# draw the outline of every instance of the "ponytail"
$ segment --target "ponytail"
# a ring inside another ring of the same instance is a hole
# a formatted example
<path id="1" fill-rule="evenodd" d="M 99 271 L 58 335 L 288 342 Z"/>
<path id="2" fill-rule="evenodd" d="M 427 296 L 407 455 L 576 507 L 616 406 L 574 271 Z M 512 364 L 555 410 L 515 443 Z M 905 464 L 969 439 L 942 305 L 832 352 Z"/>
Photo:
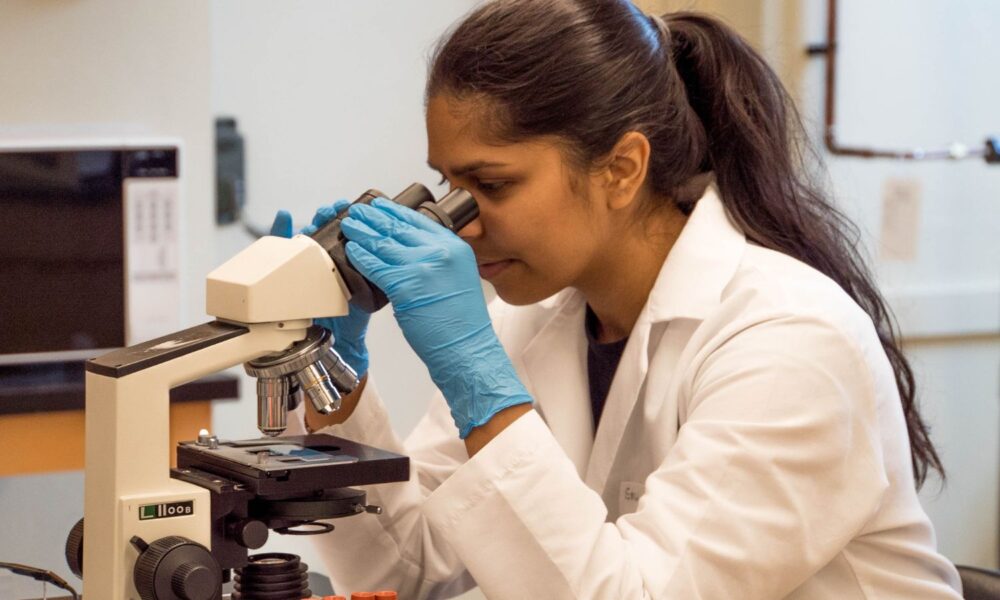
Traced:
<path id="1" fill-rule="evenodd" d="M 919 487 L 932 467 L 944 476 L 944 469 L 916 405 L 914 375 L 900 346 L 898 334 L 891 312 L 878 290 L 860 252 L 860 236 L 856 226 L 804 179 L 803 143 L 791 137 L 791 132 L 803 130 L 799 116 L 779 79 L 748 43 L 715 19 L 691 13 L 673 13 L 662 18 L 670 35 L 672 61 L 685 87 L 688 103 L 704 126 L 708 142 L 707 161 L 714 173 L 727 211 L 749 239 L 762 246 L 796 258 L 830 277 L 870 316 L 894 373 L 910 437 L 912 469 Z"/>

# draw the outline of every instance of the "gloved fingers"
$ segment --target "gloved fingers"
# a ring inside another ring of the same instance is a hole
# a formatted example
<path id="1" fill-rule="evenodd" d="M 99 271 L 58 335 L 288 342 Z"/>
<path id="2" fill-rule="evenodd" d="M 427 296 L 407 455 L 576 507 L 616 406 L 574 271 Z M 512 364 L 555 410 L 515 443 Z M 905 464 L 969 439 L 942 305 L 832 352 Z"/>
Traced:
<path id="1" fill-rule="evenodd" d="M 413 247 L 433 244 L 433 237 L 427 232 L 414 227 L 407 222 L 398 218 L 394 214 L 385 212 L 371 206 L 357 205 L 350 209 L 350 218 L 363 223 L 383 236 L 394 239 L 407 246 Z"/>
<path id="2" fill-rule="evenodd" d="M 329 205 L 321 206 L 315 213 L 312 221 L 312 225 L 317 228 L 321 227 L 333 218 L 340 212 L 346 208 L 352 203 L 345 199 L 340 199 Z"/>
<path id="3" fill-rule="evenodd" d="M 376 198 L 372 203 L 372 206 L 389 214 L 401 221 L 417 229 L 432 233 L 440 233 L 442 229 L 447 230 L 443 226 L 417 211 L 391 201 L 380 198 Z"/>
<path id="4" fill-rule="evenodd" d="M 292 233 L 293 227 L 291 214 L 287 211 L 283 210 L 279 210 L 276 215 L 270 229 L 270 235 L 287 238 L 292 237 Z"/>
<path id="5" fill-rule="evenodd" d="M 403 265 L 418 262 L 426 256 L 425 246 L 418 248 L 405 245 L 395 238 L 384 235 L 374 230 L 363 222 L 352 217 L 347 217 L 341 223 L 342 230 L 349 240 L 355 242 L 387 264 L 392 265 Z"/>
<path id="6" fill-rule="evenodd" d="M 386 275 L 391 272 L 392 267 L 354 241 L 349 241 L 345 247 L 347 255 L 352 265 L 367 279 L 385 291 Z"/>
<path id="7" fill-rule="evenodd" d="M 305 235 L 312 235 L 321 227 L 336 216 L 340 212 L 348 207 L 351 203 L 343 198 L 330 205 L 326 205 L 319 207 L 313 217 L 311 224 L 303 228 L 300 232 Z"/>
<path id="8" fill-rule="evenodd" d="M 368 240 L 378 240 L 385 239 L 386 236 L 372 228 L 366 222 L 349 215 L 341 221 L 341 230 L 349 240 L 357 241 Z"/>
<path id="9" fill-rule="evenodd" d="M 347 318 L 354 322 L 367 324 L 371 317 L 371 313 L 353 304 L 349 304 L 349 312 Z"/>

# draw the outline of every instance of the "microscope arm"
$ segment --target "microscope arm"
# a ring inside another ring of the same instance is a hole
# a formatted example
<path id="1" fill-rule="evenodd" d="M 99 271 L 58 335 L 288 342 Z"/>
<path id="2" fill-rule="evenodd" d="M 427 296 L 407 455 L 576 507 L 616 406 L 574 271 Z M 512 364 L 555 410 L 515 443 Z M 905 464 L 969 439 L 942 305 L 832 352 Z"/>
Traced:
<path id="1" fill-rule="evenodd" d="M 117 599 L 137 597 L 131 575 L 136 552 L 128 542 L 134 536 L 151 540 L 170 535 L 182 535 L 207 547 L 210 543 L 210 511 L 208 491 L 170 478 L 169 411 L 169 390 L 175 386 L 269 353 L 281 351 L 306 335 L 308 319 L 276 323 L 240 325 L 215 321 L 101 356 L 86 364 L 85 544 L 84 563 L 86 597 Z M 181 519 L 143 519 L 143 506 L 168 506 L 172 503 L 189 503 L 192 512 Z"/>

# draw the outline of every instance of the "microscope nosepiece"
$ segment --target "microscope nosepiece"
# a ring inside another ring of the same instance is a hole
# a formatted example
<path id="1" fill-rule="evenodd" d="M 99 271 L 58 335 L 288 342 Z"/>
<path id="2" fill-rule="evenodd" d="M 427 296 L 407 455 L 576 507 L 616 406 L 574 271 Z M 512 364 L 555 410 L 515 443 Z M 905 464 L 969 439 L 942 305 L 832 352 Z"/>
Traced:
<path id="1" fill-rule="evenodd" d="M 287 413 L 295 394 L 302 390 L 320 414 L 329 414 L 340 409 L 342 395 L 352 392 L 359 384 L 358 376 L 331 347 L 331 334 L 325 328 L 313 325 L 308 331 L 306 337 L 283 352 L 267 355 L 243 364 L 247 373 L 257 378 L 258 408 L 258 427 L 263 434 L 272 437 L 280 434 L 287 427 Z"/>

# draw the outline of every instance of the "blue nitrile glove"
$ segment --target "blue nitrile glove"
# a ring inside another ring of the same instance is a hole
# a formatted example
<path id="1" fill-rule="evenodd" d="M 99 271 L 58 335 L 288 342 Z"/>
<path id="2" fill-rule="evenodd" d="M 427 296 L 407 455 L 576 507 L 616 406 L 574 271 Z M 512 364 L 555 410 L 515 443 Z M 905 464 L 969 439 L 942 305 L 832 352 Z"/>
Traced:
<path id="1" fill-rule="evenodd" d="M 461 437 L 466 438 L 473 428 L 483 425 L 504 408 L 532 401 L 495 334 L 486 307 L 472 248 L 452 232 L 415 211 L 386 200 L 377 199 L 369 206 L 354 204 L 341 228 L 350 241 L 346 248 L 349 259 L 359 272 L 384 291 L 392 303 L 395 316 L 408 342 L 428 368 L 432 379 L 445 396 Z"/>
<path id="2" fill-rule="evenodd" d="M 369 357 L 365 342 L 365 336 L 370 317 L 369 313 L 349 304 L 349 315 L 314 319 L 315 323 L 329 330 L 333 337 L 333 348 L 357 373 L 360 378 L 367 373 L 369 366 Z M 311 225 L 304 227 L 299 233 L 310 235 L 350 203 L 346 200 L 338 200 L 332 205 L 320 207 L 315 214 Z M 277 213 L 269 234 L 276 236 L 290 238 L 293 230 L 292 218 L 289 212 L 281 210 Z"/>

